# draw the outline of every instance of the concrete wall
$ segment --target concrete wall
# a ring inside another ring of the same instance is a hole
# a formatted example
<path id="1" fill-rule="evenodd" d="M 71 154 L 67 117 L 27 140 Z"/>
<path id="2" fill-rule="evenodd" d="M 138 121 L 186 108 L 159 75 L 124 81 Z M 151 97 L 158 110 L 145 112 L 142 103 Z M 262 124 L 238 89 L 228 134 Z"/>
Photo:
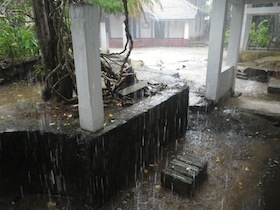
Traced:
<path id="1" fill-rule="evenodd" d="M 189 37 L 192 38 L 200 37 L 200 36 L 204 35 L 205 30 L 206 26 L 206 20 L 205 22 L 204 17 L 200 16 L 197 15 L 195 19 L 191 20 L 190 19 L 189 32 Z"/>
<path id="2" fill-rule="evenodd" d="M 184 35 L 185 21 L 172 21 L 168 23 L 168 38 L 184 38 Z"/>
<path id="3" fill-rule="evenodd" d="M 231 96 L 233 92 L 232 87 L 232 83 L 231 83 L 233 75 L 235 75 L 234 72 L 235 71 L 234 67 L 225 66 L 222 70 L 221 75 L 219 87 L 219 94 L 218 96 L 219 100 L 225 98 L 229 97 Z"/>
<path id="4" fill-rule="evenodd" d="M 110 26 L 110 38 L 122 38 L 123 36 L 123 26 L 124 16 L 115 15 L 111 15 L 109 16 Z"/>
<path id="5" fill-rule="evenodd" d="M 176 21 L 164 22 L 164 38 L 195 38 L 204 35 L 206 24 L 206 22 L 202 16 L 197 16 L 195 20 L 180 21 Z M 136 23 L 135 38 L 141 38 L 145 39 L 155 38 L 155 30 L 156 26 L 155 25 L 159 22 L 152 20 L 147 14 L 145 18 L 142 16 L 134 20 Z M 124 18 L 123 16 L 118 16 L 110 15 L 110 38 L 118 38 L 118 39 L 122 38 L 122 26 Z M 186 26 L 189 29 L 185 29 Z"/>
<path id="6" fill-rule="evenodd" d="M 239 58 L 240 56 L 240 62 L 243 62 L 250 61 L 258 59 L 269 56 L 280 56 L 280 52 L 278 51 L 259 51 L 253 50 L 255 51 L 243 51 L 241 52 Z"/>
<path id="7" fill-rule="evenodd" d="M 187 119 L 188 99 L 188 88 L 184 87 L 180 90 L 164 90 L 161 95 L 154 96 L 144 101 L 140 104 L 136 104 L 114 115 L 116 122 L 107 125 L 103 130 L 94 134 L 82 133 L 61 134 L 45 133 L 38 131 L 5 132 L 0 134 L 1 151 L 0 156 L 0 196 L 11 196 L 25 194 L 45 194 L 61 195 L 87 203 L 96 209 L 103 204 L 115 193 L 129 183 L 139 179 L 143 170 L 150 162 L 157 163 L 164 158 L 163 152 L 167 145 L 180 136 L 185 135 Z"/>
<path id="8" fill-rule="evenodd" d="M 154 37 L 154 32 L 153 34 L 154 28 L 153 21 L 148 16 L 144 19 L 142 16 L 137 20 L 136 27 L 136 34 L 137 34 L 136 38 L 150 38 Z"/>

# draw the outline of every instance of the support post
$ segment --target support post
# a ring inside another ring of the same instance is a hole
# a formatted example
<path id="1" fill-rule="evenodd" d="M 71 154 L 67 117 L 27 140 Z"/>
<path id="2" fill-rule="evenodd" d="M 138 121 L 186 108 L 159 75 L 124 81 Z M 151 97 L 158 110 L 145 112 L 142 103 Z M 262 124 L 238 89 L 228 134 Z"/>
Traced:
<path id="1" fill-rule="evenodd" d="M 104 113 L 101 82 L 101 66 L 100 61 L 99 38 L 99 21 L 98 10 L 96 6 L 85 4 L 71 4 L 70 7 L 71 27 L 73 44 L 77 83 L 79 106 L 79 116 L 81 128 L 89 131 L 94 132 L 102 128 L 104 124 Z"/>
<path id="2" fill-rule="evenodd" d="M 234 90 L 236 74 L 237 65 L 239 58 L 239 51 L 241 36 L 242 24 L 244 12 L 245 5 L 243 4 L 234 5 L 236 4 L 232 5 L 232 16 L 230 28 L 230 33 L 228 49 L 226 62 L 227 66 L 234 66 L 234 69 L 232 77 L 231 84 L 231 89 Z"/>
<path id="3" fill-rule="evenodd" d="M 249 36 L 251 28 L 252 20 L 253 15 L 245 14 L 244 13 L 243 20 L 242 29 L 240 45 L 240 51 L 242 51 L 246 50 L 248 44 Z M 247 9 L 248 8 L 252 8 L 252 4 L 247 4 L 245 7 L 245 13 Z"/>
<path id="4" fill-rule="evenodd" d="M 184 27 L 184 39 L 189 39 L 189 22 L 186 21 Z"/>
<path id="5" fill-rule="evenodd" d="M 108 35 L 106 31 L 106 24 L 105 22 L 101 22 L 100 25 L 100 31 L 101 47 L 101 52 L 104 53 L 108 53 L 109 49 L 108 42 Z"/>
<path id="6" fill-rule="evenodd" d="M 212 7 L 211 25 L 209 43 L 208 59 L 207 70 L 206 84 L 205 97 L 210 100 L 212 100 L 216 103 L 219 98 L 219 88 L 221 72 L 222 61 L 224 45 L 224 38 L 226 22 L 227 13 L 228 5 L 228 0 L 224 0 L 222 1 L 218 0 L 214 0 Z"/>

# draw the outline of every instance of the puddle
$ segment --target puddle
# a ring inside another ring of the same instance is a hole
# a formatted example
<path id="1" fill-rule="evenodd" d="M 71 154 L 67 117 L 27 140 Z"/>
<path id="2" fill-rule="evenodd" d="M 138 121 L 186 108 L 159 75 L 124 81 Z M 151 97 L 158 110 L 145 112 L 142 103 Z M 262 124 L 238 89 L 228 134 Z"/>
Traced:
<path id="1" fill-rule="evenodd" d="M 28 84 L 28 83 L 23 81 L 23 82 L 12 83 L 12 84 L 4 86 L 0 86 L 1 97 L 0 102 L 0 107 L 7 106 L 18 103 L 19 105 L 21 102 L 25 102 L 31 104 L 35 104 L 36 101 L 41 101 L 41 92 L 42 86 L 39 84 Z"/>

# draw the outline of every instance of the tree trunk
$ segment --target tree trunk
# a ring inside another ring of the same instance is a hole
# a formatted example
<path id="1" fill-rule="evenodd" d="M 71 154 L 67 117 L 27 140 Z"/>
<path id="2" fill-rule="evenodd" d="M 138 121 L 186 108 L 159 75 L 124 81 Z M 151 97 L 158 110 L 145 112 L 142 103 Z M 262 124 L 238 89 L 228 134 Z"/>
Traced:
<path id="1" fill-rule="evenodd" d="M 65 43 L 61 41 L 64 37 L 64 29 L 63 27 L 65 24 L 61 22 L 61 20 L 66 21 L 67 17 L 66 18 L 64 12 L 59 5 L 62 5 L 60 1 L 46 0 L 32 0 L 33 9 L 36 28 L 38 38 L 42 55 L 44 68 L 46 72 L 46 82 L 45 87 L 42 93 L 42 99 L 46 101 L 51 100 L 55 102 L 71 99 L 73 95 L 74 84 L 72 78 L 73 80 L 73 75 L 70 76 L 69 73 L 75 71 L 72 69 L 70 70 L 65 67 L 70 65 L 65 65 L 66 62 L 71 62 L 68 56 L 68 52 L 69 43 Z"/>
<path id="2" fill-rule="evenodd" d="M 50 13 L 49 7 L 48 0 L 32 0 L 32 3 L 35 21 L 36 28 L 42 56 L 43 58 L 44 66 L 48 74 L 52 70 L 56 67 L 55 59 L 56 55 L 55 51 L 56 47 L 56 40 L 53 27 L 53 23 L 50 22 L 52 21 L 48 18 Z"/>

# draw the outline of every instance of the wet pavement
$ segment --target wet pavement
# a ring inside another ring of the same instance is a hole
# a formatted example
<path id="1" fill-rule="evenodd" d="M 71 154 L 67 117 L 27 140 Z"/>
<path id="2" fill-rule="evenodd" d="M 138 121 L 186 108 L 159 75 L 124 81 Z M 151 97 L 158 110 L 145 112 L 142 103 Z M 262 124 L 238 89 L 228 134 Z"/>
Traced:
<path id="1" fill-rule="evenodd" d="M 204 96 L 206 77 L 208 53 L 208 47 L 191 47 L 187 48 L 161 47 L 155 48 L 140 48 L 134 49 L 131 55 L 132 63 L 136 65 L 137 78 L 146 80 L 150 76 L 143 72 L 143 68 L 137 68 L 139 59 L 142 66 L 146 66 L 153 70 L 154 74 L 158 72 L 158 78 L 161 74 L 178 77 L 187 83 L 190 88 L 190 104 L 195 104 L 196 102 L 201 100 L 201 96 Z M 279 115 L 280 111 L 280 94 L 271 94 L 267 93 L 268 83 L 264 83 L 255 81 L 236 79 L 235 92 L 241 97 L 232 97 L 227 103 L 228 105 L 255 113 L 272 116 Z M 226 49 L 223 54 L 223 64 L 224 66 L 227 55 Z M 116 51 L 118 50 L 114 49 L 112 50 Z"/>

